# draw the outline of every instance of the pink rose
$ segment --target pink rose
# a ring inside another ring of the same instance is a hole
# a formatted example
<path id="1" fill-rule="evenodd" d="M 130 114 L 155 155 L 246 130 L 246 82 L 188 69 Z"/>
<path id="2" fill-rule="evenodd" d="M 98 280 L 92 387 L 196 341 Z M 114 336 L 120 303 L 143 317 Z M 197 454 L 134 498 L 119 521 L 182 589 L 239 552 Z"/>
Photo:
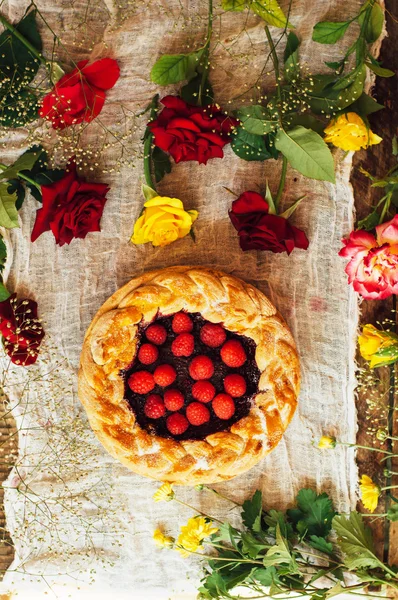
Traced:
<path id="1" fill-rule="evenodd" d="M 345 247 L 340 250 L 339 255 L 350 259 L 345 270 L 348 275 L 349 283 L 353 284 L 354 290 L 361 294 L 365 299 L 384 299 L 394 294 L 398 294 L 398 214 L 392 220 L 376 227 L 376 237 L 372 234 L 363 230 L 352 231 L 349 238 L 343 241 Z"/>

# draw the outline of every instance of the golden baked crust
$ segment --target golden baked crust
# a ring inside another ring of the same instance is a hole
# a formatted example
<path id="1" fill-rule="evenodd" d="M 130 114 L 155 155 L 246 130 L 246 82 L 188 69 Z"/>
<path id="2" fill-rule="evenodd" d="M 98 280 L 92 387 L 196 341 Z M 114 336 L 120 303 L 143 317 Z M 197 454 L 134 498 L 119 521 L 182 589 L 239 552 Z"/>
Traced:
<path id="1" fill-rule="evenodd" d="M 189 485 L 227 480 L 244 472 L 252 467 L 278 444 L 295 411 L 300 381 L 299 362 L 293 338 L 285 323 L 269 300 L 255 287 L 218 270 L 191 266 L 177 266 L 149 272 L 133 279 L 109 298 L 96 314 L 86 334 L 82 350 L 79 374 L 79 397 L 86 410 L 92 429 L 110 454 L 136 473 L 159 480 Z M 248 414 L 225 431 L 212 434 L 201 440 L 189 440 L 179 441 L 150 434 L 140 427 L 124 395 L 124 382 L 119 372 L 131 364 L 136 354 L 138 324 L 151 322 L 160 311 L 163 315 L 173 314 L 183 309 L 191 313 L 200 313 L 206 320 L 217 323 L 222 322 L 226 329 L 253 339 L 257 346 L 255 356 L 260 373 L 259 391 Z"/>

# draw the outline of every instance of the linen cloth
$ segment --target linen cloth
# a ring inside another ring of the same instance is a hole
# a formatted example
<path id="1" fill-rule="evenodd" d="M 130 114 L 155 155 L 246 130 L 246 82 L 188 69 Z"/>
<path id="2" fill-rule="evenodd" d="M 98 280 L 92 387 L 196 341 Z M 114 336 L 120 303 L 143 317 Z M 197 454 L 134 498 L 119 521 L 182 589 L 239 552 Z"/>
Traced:
<path id="1" fill-rule="evenodd" d="M 93 172 L 89 155 L 82 169 L 88 180 L 100 180 L 111 185 L 101 225 L 102 231 L 60 248 L 49 231 L 32 244 L 29 240 L 38 204 L 29 196 L 21 211 L 21 229 L 11 231 L 8 289 L 37 300 L 47 335 L 41 358 L 29 371 L 29 386 L 25 369 L 11 368 L 7 390 L 20 431 L 18 463 L 5 485 L 8 526 L 15 542 L 15 560 L 4 580 L 7 587 L 18 590 L 18 598 L 42 598 L 51 586 L 57 597 L 90 598 L 195 598 L 199 571 L 194 559 L 182 559 L 177 552 L 154 549 L 152 530 L 161 523 L 174 537 L 192 512 L 174 502 L 155 504 L 151 498 L 158 484 L 130 472 L 107 454 L 92 434 L 76 394 L 76 377 L 83 336 L 95 312 L 114 291 L 144 270 L 180 264 L 213 266 L 253 283 L 268 296 L 290 325 L 301 358 L 302 388 L 295 417 L 277 448 L 251 471 L 216 488 L 236 501 L 242 501 L 257 489 L 262 489 L 265 507 L 289 507 L 299 489 L 306 486 L 330 493 L 338 510 L 354 509 L 357 499 L 357 470 L 353 451 L 342 447 L 323 453 L 313 444 L 324 432 L 354 443 L 356 430 L 354 357 L 358 314 L 357 296 L 347 284 L 343 260 L 338 257 L 342 239 L 353 227 L 353 195 L 349 180 L 352 157 L 336 153 L 336 185 L 305 179 L 289 168 L 283 200 L 285 206 L 307 194 L 291 221 L 306 231 L 310 242 L 309 250 L 294 250 L 291 256 L 241 251 L 227 212 L 233 199 L 226 187 L 238 194 L 248 189 L 264 191 L 266 179 L 275 194 L 282 161 L 244 162 L 226 145 L 224 159 L 212 159 L 205 167 L 192 162 L 175 165 L 159 186 L 160 193 L 182 199 L 186 207 L 199 209 L 194 242 L 189 236 L 167 247 L 133 246 L 128 242 L 133 224 L 142 209 L 142 166 L 137 155 L 134 167 L 123 166 L 117 173 L 118 144 L 104 149 Z M 120 102 L 133 114 L 143 109 L 155 93 L 175 93 L 176 85 L 163 90 L 149 81 L 150 68 L 160 54 L 186 51 L 204 43 L 207 2 L 168 0 L 128 4 L 107 0 L 89 8 L 90 25 L 84 41 L 81 22 L 87 3 L 43 0 L 37 4 L 76 60 L 88 57 L 88 39 L 96 45 L 91 57 L 111 56 L 118 60 L 122 76 L 108 96 L 99 120 L 114 131 L 121 116 Z M 228 13 L 215 23 L 211 78 L 218 103 L 228 110 L 249 103 L 253 90 L 239 97 L 256 82 L 268 52 L 261 18 L 243 13 Z M 337 60 L 355 38 L 355 25 L 338 46 L 322 46 L 311 41 L 312 28 L 317 21 L 350 18 L 359 11 L 360 2 L 294 0 L 290 17 L 302 42 L 300 50 L 302 68 L 314 73 L 324 70 L 323 60 Z M 208 492 L 181 487 L 177 496 L 214 516 L 235 518 L 230 505 Z M 123 144 L 139 154 L 146 116 L 136 119 Z M 26 145 L 23 131 L 10 134 L 10 150 L 3 161 L 14 159 Z M 1 7 L 13 22 L 21 17 L 29 2 L 10 0 Z M 99 146 L 101 127 L 93 123 L 82 138 L 82 144 L 91 151 Z M 266 70 L 257 84 L 269 93 L 274 87 Z M 51 34 L 41 26 L 43 38 L 51 48 Z M 271 29 L 276 40 L 280 30 Z M 116 170 L 103 174 L 103 167 Z"/>

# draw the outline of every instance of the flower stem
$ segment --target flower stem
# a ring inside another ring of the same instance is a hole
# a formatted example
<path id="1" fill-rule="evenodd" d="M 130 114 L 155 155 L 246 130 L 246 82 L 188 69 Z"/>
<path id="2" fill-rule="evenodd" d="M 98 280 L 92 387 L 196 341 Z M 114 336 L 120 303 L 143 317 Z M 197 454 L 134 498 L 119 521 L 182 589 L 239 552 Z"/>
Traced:
<path id="1" fill-rule="evenodd" d="M 6 18 L 0 13 L 0 21 L 4 26 L 7 29 L 27 48 L 32 55 L 33 55 L 44 64 L 47 65 L 47 61 L 37 49 L 17 30 L 12 24 L 8 22 Z"/>
<path id="2" fill-rule="evenodd" d="M 278 188 L 277 193 L 275 200 L 275 206 L 277 214 L 278 214 L 278 206 L 285 186 L 287 170 L 288 162 L 287 157 L 283 156 L 282 166 L 282 170 Z"/>
<path id="3" fill-rule="evenodd" d="M 145 180 L 147 185 L 154 190 L 156 190 L 155 184 L 152 177 L 151 168 L 151 152 L 153 137 L 151 130 L 147 127 L 145 131 L 144 138 L 144 172 Z M 159 95 L 157 93 L 153 98 L 148 108 L 150 109 L 150 117 L 149 122 L 155 119 L 157 112 Z"/>
<path id="4" fill-rule="evenodd" d="M 41 191 L 41 189 L 40 185 L 36 183 L 36 182 L 26 175 L 18 171 L 17 176 L 20 178 L 28 182 L 32 185 L 33 185 L 38 189 Z M 0 164 L 0 169 L 3 170 L 7 169 L 8 167 L 5 165 L 1 163 Z"/>
<path id="5" fill-rule="evenodd" d="M 279 61 L 276 52 L 274 43 L 269 29 L 267 25 L 265 25 L 265 31 L 270 48 L 271 52 L 271 57 L 273 64 L 275 73 L 278 101 L 281 102 L 282 97 L 281 93 L 280 80 Z"/>
<path id="6" fill-rule="evenodd" d="M 378 448 L 369 447 L 369 446 L 360 445 L 352 443 L 348 443 L 337 441 L 338 444 L 344 446 L 349 447 L 353 447 L 363 449 L 388 455 L 389 456 L 393 456 L 390 451 L 383 450 Z M 385 457 L 381 460 L 383 460 L 387 459 L 387 457 Z"/>
<path id="7" fill-rule="evenodd" d="M 175 497 L 174 501 L 183 506 L 188 508 L 194 512 L 195 512 L 206 518 L 210 519 L 215 522 L 217 522 L 221 524 L 223 523 L 222 521 L 207 514 L 201 511 L 195 507 Z"/>
<path id="8" fill-rule="evenodd" d="M 198 95 L 198 104 L 201 105 L 205 85 L 206 85 L 207 78 L 210 64 L 209 59 L 210 44 L 211 40 L 213 23 L 213 0 L 208 0 L 208 20 L 207 35 L 202 57 L 203 70 Z"/>

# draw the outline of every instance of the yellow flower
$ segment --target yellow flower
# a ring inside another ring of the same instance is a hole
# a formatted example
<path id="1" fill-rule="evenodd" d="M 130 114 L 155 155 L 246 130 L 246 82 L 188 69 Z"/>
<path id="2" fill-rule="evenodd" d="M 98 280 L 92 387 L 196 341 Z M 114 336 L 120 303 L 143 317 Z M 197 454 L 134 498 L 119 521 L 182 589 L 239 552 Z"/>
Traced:
<path id="1" fill-rule="evenodd" d="M 166 482 L 161 485 L 155 493 L 154 492 L 153 498 L 155 502 L 166 501 L 170 501 L 174 499 L 175 495 L 171 484 Z"/>
<path id="2" fill-rule="evenodd" d="M 174 544 L 174 540 L 175 541 L 173 537 L 164 535 L 162 531 L 160 529 L 156 529 L 153 534 L 153 538 L 157 547 L 162 548 L 172 548 Z"/>
<path id="3" fill-rule="evenodd" d="M 181 527 L 181 532 L 177 540 L 177 549 L 181 554 L 182 556 L 187 557 L 191 553 L 202 549 L 202 541 L 214 533 L 218 531 L 218 528 L 213 526 L 209 520 L 201 516 L 196 516 L 188 520 L 187 525 Z"/>
<path id="4" fill-rule="evenodd" d="M 371 478 L 366 475 L 362 475 L 360 483 L 361 496 L 362 502 L 365 508 L 372 512 L 376 509 L 381 491 L 379 486 L 373 482 Z"/>
<path id="5" fill-rule="evenodd" d="M 336 438 L 332 436 L 322 436 L 319 441 L 318 446 L 319 449 L 334 449 L 336 446 Z"/>
<path id="6" fill-rule="evenodd" d="M 362 334 L 358 338 L 360 353 L 363 358 L 368 361 L 371 368 L 391 363 L 398 359 L 398 341 L 393 334 L 380 330 L 379 330 L 369 323 L 363 326 Z M 387 348 L 391 348 L 390 352 L 384 353 L 380 356 L 377 356 L 377 353 Z"/>
<path id="7" fill-rule="evenodd" d="M 325 142 L 330 143 L 337 147 L 341 148 L 346 151 L 356 151 L 381 142 L 382 138 L 375 134 L 367 127 L 365 123 L 359 115 L 353 112 L 349 112 L 341 115 L 331 121 L 325 129 Z"/>
<path id="8" fill-rule="evenodd" d="M 164 246 L 169 244 L 180 238 L 184 237 L 190 232 L 192 225 L 198 217 L 198 212 L 195 210 L 185 211 L 184 206 L 181 200 L 173 198 L 157 196 L 145 202 L 143 212 L 134 225 L 134 231 L 130 241 L 135 244 L 143 244 L 148 242 L 152 242 L 153 246 Z"/>

